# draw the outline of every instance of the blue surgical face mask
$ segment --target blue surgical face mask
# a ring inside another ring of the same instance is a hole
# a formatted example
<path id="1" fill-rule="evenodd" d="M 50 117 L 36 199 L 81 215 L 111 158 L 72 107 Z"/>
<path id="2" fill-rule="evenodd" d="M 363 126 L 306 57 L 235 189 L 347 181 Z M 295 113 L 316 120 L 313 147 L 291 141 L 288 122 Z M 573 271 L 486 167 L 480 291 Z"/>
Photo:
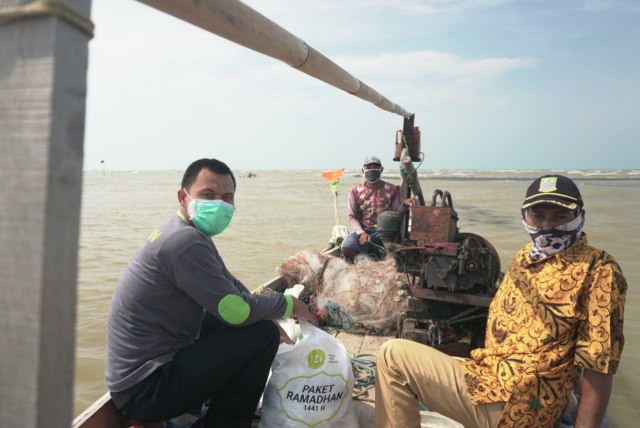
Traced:
<path id="1" fill-rule="evenodd" d="M 193 199 L 185 189 L 185 192 L 192 200 L 187 207 L 188 212 L 191 220 L 199 231 L 210 237 L 220 234 L 227 228 L 231 221 L 235 210 L 234 206 L 221 200 Z"/>

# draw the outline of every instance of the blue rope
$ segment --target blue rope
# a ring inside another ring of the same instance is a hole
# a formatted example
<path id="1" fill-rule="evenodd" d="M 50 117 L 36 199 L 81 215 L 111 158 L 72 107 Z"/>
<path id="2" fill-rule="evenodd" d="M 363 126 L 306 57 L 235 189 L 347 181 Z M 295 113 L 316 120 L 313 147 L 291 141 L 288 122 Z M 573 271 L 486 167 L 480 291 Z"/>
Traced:
<path id="1" fill-rule="evenodd" d="M 335 302 L 328 300 L 324 306 L 325 311 L 326 309 L 328 320 L 322 324 L 325 325 L 342 329 L 345 331 L 349 331 L 358 328 L 362 328 L 366 334 L 373 335 L 384 335 L 385 331 L 384 329 L 370 325 L 365 325 L 359 322 L 355 322 L 349 313 L 341 309 L 341 307 Z"/>
<path id="2" fill-rule="evenodd" d="M 327 311 L 328 317 L 328 325 L 332 327 L 338 327 L 342 328 L 346 330 L 353 328 L 355 324 L 352 317 L 346 312 L 342 310 L 338 304 L 332 301 L 327 301 L 325 307 Z"/>
<path id="3" fill-rule="evenodd" d="M 351 357 L 350 359 L 354 373 L 354 395 L 361 395 L 369 387 L 375 384 L 375 373 L 376 361 L 364 358 L 363 358 L 359 357 Z"/>

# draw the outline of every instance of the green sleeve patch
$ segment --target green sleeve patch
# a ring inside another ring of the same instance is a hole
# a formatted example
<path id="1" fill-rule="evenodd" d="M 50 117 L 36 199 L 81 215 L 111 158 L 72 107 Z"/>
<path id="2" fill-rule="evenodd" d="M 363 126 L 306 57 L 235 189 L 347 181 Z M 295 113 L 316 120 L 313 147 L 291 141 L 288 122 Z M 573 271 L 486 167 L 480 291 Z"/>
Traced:
<path id="1" fill-rule="evenodd" d="M 232 325 L 237 325 L 241 324 L 247 320 L 250 314 L 250 306 L 242 297 L 234 294 L 229 294 L 220 300 L 218 307 L 218 313 L 223 320 Z"/>
<path id="2" fill-rule="evenodd" d="M 293 309 L 293 300 L 291 295 L 289 295 L 285 294 L 284 297 L 286 301 L 287 305 L 285 309 L 285 312 L 282 318 L 285 319 L 291 317 Z"/>
<path id="3" fill-rule="evenodd" d="M 147 239 L 148 239 L 149 242 L 152 242 L 156 240 L 162 233 L 159 229 L 156 229 L 152 231 L 152 232 Z"/>

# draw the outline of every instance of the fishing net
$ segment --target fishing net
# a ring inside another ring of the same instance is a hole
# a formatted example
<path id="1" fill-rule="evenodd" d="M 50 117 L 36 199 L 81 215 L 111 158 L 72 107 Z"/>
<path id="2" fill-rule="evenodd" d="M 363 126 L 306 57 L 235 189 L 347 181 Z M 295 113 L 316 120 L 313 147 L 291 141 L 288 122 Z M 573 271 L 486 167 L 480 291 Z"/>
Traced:
<path id="1" fill-rule="evenodd" d="M 297 283 L 305 285 L 305 294 L 301 297 L 315 308 L 321 325 L 330 326 L 350 331 L 359 330 L 371 334 L 388 334 L 396 330 L 398 316 L 407 310 L 407 296 L 406 283 L 398 273 L 393 256 L 380 261 L 374 261 L 365 257 L 357 257 L 353 265 L 338 257 L 324 255 L 316 250 L 302 250 L 283 262 L 277 270 L 289 288 Z"/>

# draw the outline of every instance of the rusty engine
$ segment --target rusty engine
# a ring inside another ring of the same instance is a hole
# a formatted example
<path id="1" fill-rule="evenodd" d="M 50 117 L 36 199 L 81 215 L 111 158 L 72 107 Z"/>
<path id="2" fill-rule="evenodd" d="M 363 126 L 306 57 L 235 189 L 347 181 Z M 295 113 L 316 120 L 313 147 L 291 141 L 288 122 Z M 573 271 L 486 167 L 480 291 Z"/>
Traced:
<path id="1" fill-rule="evenodd" d="M 460 233 L 458 226 L 458 215 L 454 208 L 451 193 L 438 189 L 434 190 L 431 200 L 426 204 L 412 161 L 420 160 L 420 133 L 418 128 L 413 126 L 413 116 L 405 119 L 403 133 L 396 133 L 396 150 L 394 160 L 399 160 L 402 179 L 401 189 L 402 197 L 414 197 L 415 204 L 404 214 L 388 211 L 381 213 L 378 219 L 378 231 L 384 240 L 386 250 L 395 256 L 399 272 L 405 273 L 407 277 L 410 310 L 400 316 L 398 323 L 398 336 L 434 346 L 454 355 L 466 356 L 470 350 L 483 345 L 488 307 L 497 288 L 500 271 L 499 256 L 491 244 L 481 236 L 471 233 Z"/>

